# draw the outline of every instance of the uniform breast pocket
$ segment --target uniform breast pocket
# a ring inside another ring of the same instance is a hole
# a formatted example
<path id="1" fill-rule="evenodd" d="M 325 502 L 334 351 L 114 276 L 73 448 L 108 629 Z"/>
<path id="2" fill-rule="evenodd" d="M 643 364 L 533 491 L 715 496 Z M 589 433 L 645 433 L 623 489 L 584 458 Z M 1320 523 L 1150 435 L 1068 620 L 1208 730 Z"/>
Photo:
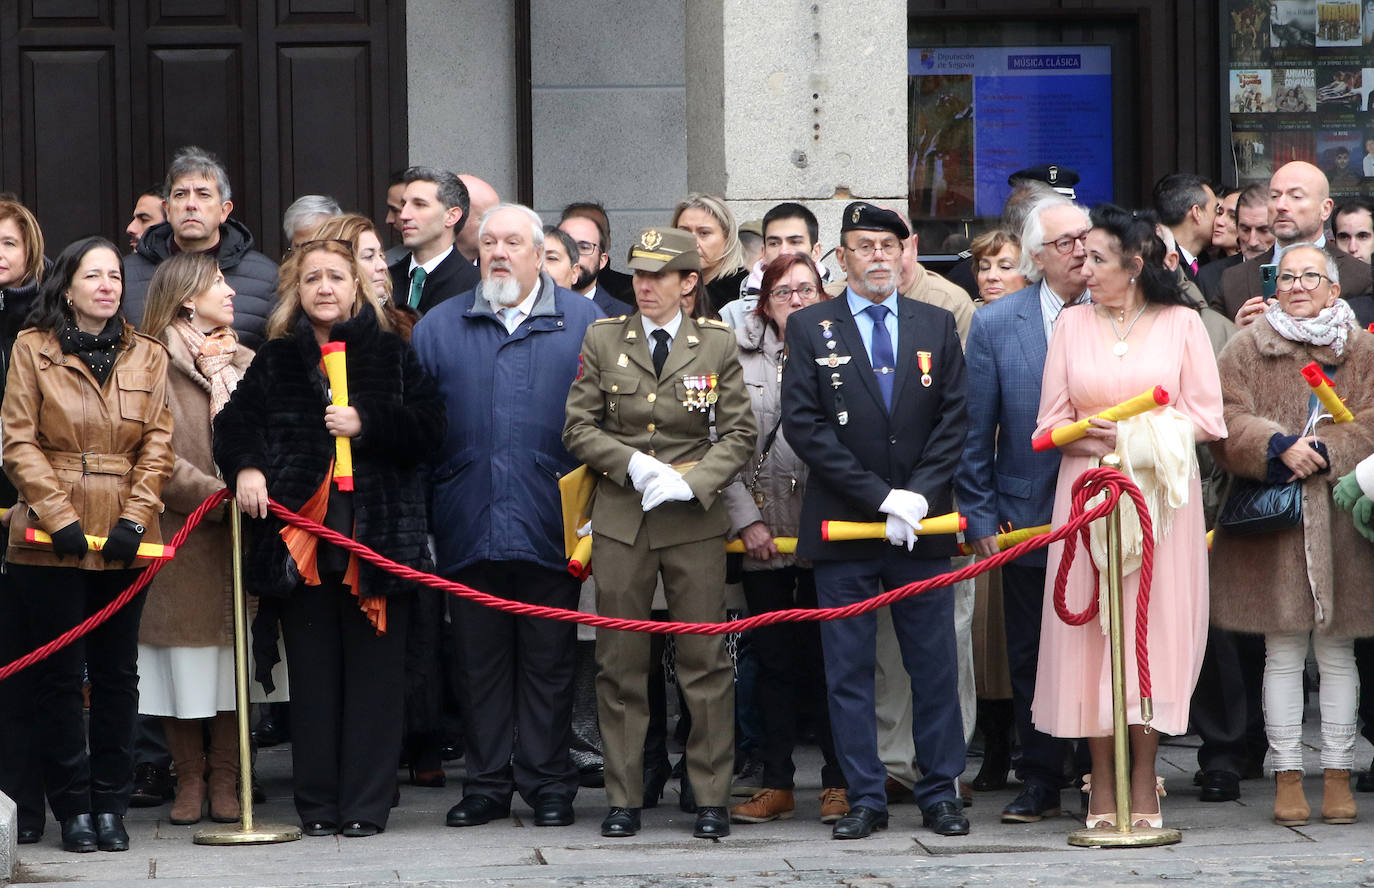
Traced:
<path id="1" fill-rule="evenodd" d="M 639 378 L 630 374 L 612 373 L 603 373 L 600 378 L 599 383 L 606 405 L 608 417 L 618 416 L 622 397 L 633 394 L 638 390 L 640 382 Z"/>
<path id="2" fill-rule="evenodd" d="M 154 408 L 152 401 L 153 374 L 146 371 L 116 370 L 116 380 L 118 391 L 120 414 L 126 420 L 143 423 L 149 420 Z"/>

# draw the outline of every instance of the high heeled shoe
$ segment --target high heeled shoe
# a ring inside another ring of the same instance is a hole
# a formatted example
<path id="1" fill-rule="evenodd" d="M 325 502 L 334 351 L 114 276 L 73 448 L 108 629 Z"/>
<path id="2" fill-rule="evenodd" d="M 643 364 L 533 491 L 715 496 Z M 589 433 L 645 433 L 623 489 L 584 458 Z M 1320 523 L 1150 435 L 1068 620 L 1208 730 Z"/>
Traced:
<path id="1" fill-rule="evenodd" d="M 1159 810 L 1153 814 L 1132 812 L 1130 815 L 1132 827 L 1143 826 L 1156 829 L 1162 828 L 1162 801 L 1158 805 Z M 1156 784 L 1157 802 L 1167 795 L 1164 786 L 1164 778 L 1156 776 Z"/>
<path id="2" fill-rule="evenodd" d="M 666 785 L 672 775 L 672 768 L 668 761 L 663 760 L 644 767 L 643 776 L 642 808 L 655 808 L 665 793 Z"/>
<path id="3" fill-rule="evenodd" d="M 1085 815 L 1085 827 L 1093 829 L 1102 828 L 1116 828 L 1115 812 L 1105 813 L 1094 813 L 1092 799 L 1092 776 L 1090 772 L 1082 776 L 1083 791 L 1088 797 L 1088 803 Z"/>

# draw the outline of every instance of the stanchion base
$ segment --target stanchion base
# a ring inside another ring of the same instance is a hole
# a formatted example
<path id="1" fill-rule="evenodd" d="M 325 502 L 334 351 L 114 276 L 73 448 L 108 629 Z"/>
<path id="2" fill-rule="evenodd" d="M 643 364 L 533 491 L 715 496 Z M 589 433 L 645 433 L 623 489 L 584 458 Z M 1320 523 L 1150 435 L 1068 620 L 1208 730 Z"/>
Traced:
<path id="1" fill-rule="evenodd" d="M 198 831 L 193 838 L 194 844 L 215 846 L 232 845 L 249 845 L 279 843 L 295 841 L 302 839 L 302 830 L 298 825 L 270 824 L 254 824 L 252 831 L 244 831 L 240 824 L 229 824 L 211 827 Z"/>
<path id="2" fill-rule="evenodd" d="M 1127 832 L 1122 832 L 1114 828 L 1086 828 L 1073 831 L 1068 835 L 1068 842 L 1071 846 L 1082 847 L 1126 848 L 1133 847 L 1151 847 L 1179 843 L 1182 837 L 1179 829 L 1167 828 L 1133 827 Z"/>

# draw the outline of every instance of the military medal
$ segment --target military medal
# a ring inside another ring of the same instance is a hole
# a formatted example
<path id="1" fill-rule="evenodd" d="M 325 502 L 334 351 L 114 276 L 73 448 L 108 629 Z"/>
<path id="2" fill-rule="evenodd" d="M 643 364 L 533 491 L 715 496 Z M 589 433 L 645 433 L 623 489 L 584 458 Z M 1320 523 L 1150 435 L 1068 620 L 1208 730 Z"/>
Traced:
<path id="1" fill-rule="evenodd" d="M 822 336 L 827 340 L 832 340 L 834 333 L 829 329 L 833 322 L 834 321 L 828 319 L 819 322 L 819 325 L 822 329 Z M 827 347 L 834 348 L 834 343 L 827 341 Z"/>
<path id="2" fill-rule="evenodd" d="M 917 358 L 918 367 L 922 373 L 921 380 L 922 386 L 929 388 L 932 384 L 932 379 L 930 372 L 932 365 L 932 353 L 928 351 L 917 351 Z"/>
<path id="3" fill-rule="evenodd" d="M 684 375 L 682 379 L 686 394 L 682 402 L 682 406 L 689 410 L 695 409 L 695 397 L 696 377 L 688 375 Z"/>
<path id="4" fill-rule="evenodd" d="M 836 348 L 837 343 L 832 339 L 825 341 L 826 349 L 832 350 Z"/>
<path id="5" fill-rule="evenodd" d="M 705 380 L 707 388 L 705 396 L 705 403 L 708 405 L 714 405 L 718 400 L 719 396 L 717 390 L 718 378 L 718 374 L 713 373 Z"/>
<path id="6" fill-rule="evenodd" d="M 815 359 L 818 365 L 834 368 L 848 363 L 851 359 L 850 355 L 839 356 L 832 352 L 827 357 L 818 357 Z"/>

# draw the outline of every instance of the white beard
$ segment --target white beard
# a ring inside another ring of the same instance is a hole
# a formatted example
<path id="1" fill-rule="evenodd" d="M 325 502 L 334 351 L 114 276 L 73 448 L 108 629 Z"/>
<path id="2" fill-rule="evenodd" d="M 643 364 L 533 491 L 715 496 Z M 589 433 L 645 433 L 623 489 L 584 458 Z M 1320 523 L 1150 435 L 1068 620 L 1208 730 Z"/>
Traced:
<path id="1" fill-rule="evenodd" d="M 493 306 L 499 308 L 510 308 L 516 306 L 524 299 L 525 295 L 521 290 L 519 281 L 512 277 L 504 277 L 483 280 L 483 294 Z"/>

